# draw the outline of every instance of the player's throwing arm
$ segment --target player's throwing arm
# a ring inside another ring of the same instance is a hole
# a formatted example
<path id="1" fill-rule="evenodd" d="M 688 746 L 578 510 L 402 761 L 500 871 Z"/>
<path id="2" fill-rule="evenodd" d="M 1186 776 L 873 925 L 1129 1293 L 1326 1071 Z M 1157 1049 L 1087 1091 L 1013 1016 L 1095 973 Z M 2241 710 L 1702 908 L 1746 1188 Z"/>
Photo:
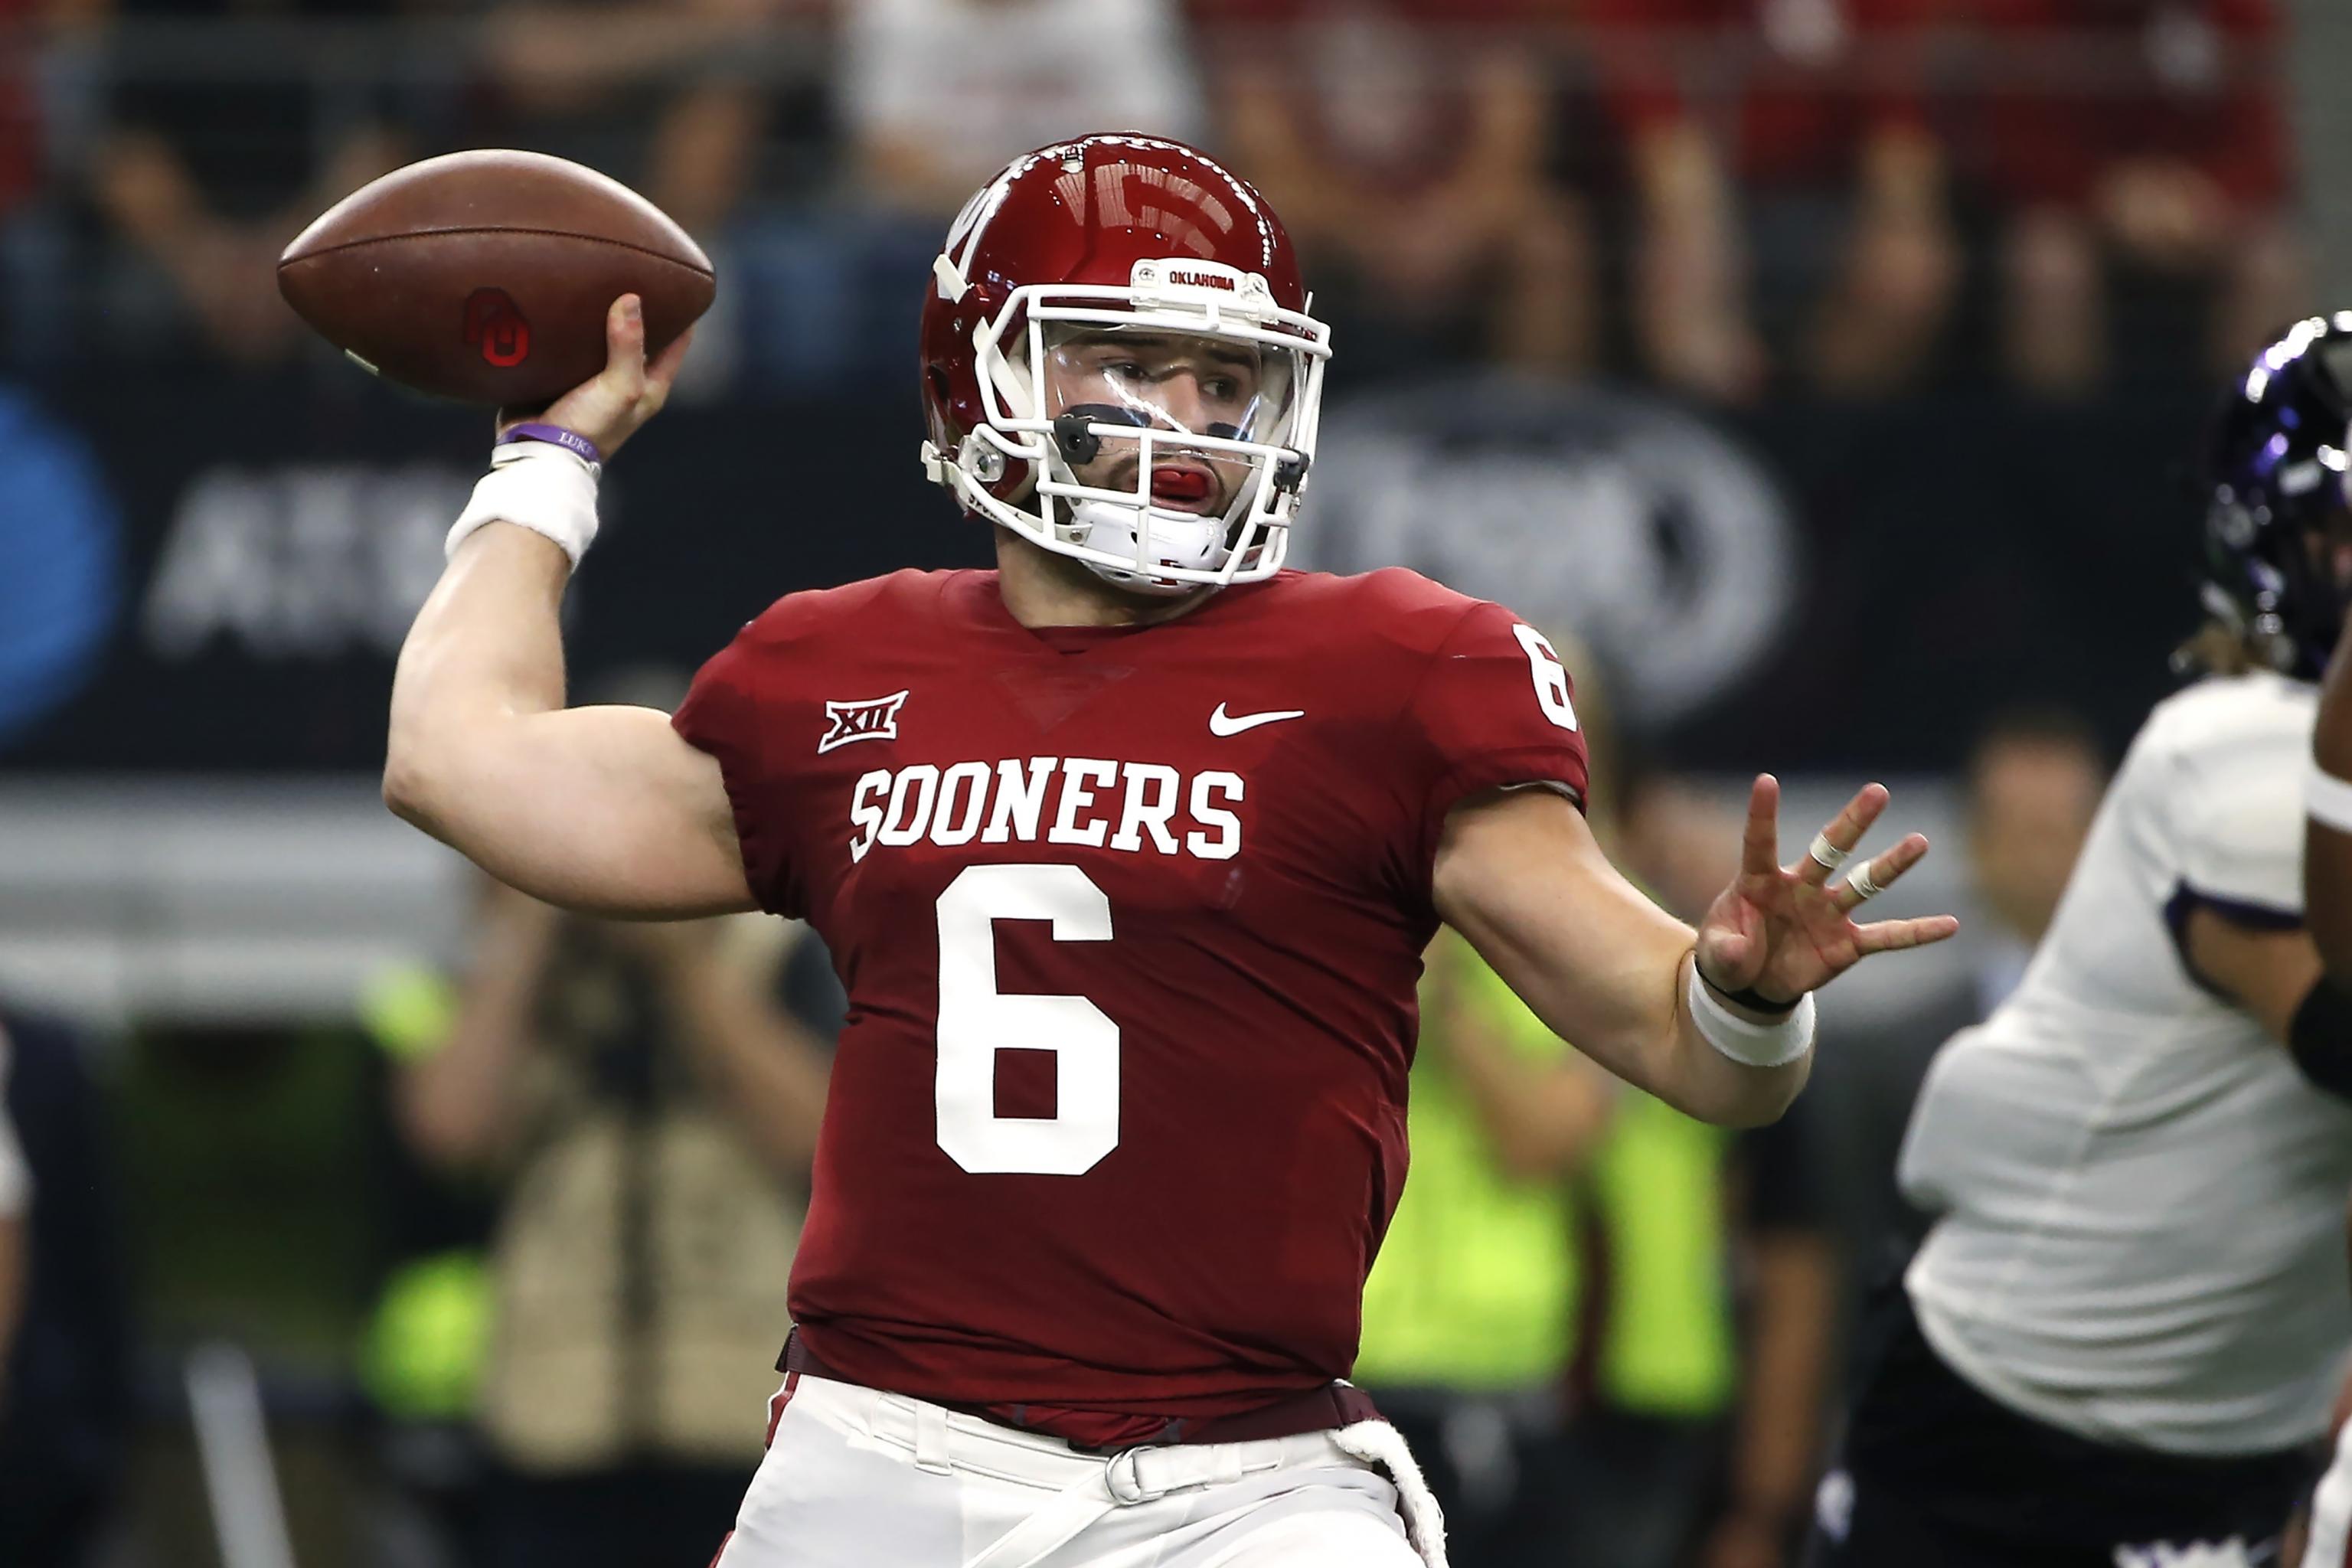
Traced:
<path id="1" fill-rule="evenodd" d="M 719 765 L 680 738 L 659 710 L 629 707 L 566 708 L 558 608 L 572 569 L 594 533 L 598 467 L 663 405 L 690 340 L 680 336 L 648 366 L 638 300 L 624 295 L 608 314 L 606 369 L 555 403 L 534 423 L 574 439 L 506 441 L 451 536 L 448 569 L 419 614 L 399 657 L 392 702 L 383 792 L 392 809 L 515 887 L 559 905 L 609 914 L 677 917 L 751 908 Z"/>
<path id="2" fill-rule="evenodd" d="M 1433 883 L 1439 910 L 1546 1022 L 1622 1077 L 1702 1121 L 1744 1126 L 1774 1120 L 1801 1089 L 1809 1069 L 1815 1016 L 1811 993 L 1869 954 L 1923 945 L 1952 936 L 1958 921 L 1949 915 L 1864 923 L 1853 918 L 1862 905 L 1916 864 L 1928 848 L 1917 833 L 1833 879 L 1887 804 L 1888 791 L 1874 783 L 1857 794 L 1790 867 L 1780 864 L 1777 845 L 1778 782 L 1761 774 L 1751 790 L 1740 868 L 1695 931 L 1659 910 L 1606 860 L 1580 814 L 1555 794 L 1507 791 L 1469 801 L 1452 814 L 1440 846 Z"/>

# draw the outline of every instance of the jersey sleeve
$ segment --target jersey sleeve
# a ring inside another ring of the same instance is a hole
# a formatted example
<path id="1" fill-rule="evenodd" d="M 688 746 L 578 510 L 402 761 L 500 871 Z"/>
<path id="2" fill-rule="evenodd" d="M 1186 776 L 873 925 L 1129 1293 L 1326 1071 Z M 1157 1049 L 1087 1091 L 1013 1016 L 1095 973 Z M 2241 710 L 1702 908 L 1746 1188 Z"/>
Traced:
<path id="1" fill-rule="evenodd" d="M 1548 638 L 1499 605 L 1480 603 L 1474 605 L 1425 662 L 1402 715 L 1412 763 L 1405 772 L 1405 808 L 1413 839 L 1414 870 L 1424 887 L 1446 814 L 1465 797 L 1491 788 L 1525 784 L 1555 786 L 1583 808 L 1588 783 L 1587 752 L 1574 708 L 1572 679 Z"/>
<path id="2" fill-rule="evenodd" d="M 2178 896 L 2207 904 L 2242 924 L 2276 929 L 2301 923 L 2304 821 L 2301 799 L 2302 746 L 2298 736 L 2290 743 L 2268 743 L 2269 737 L 2246 737 L 2228 747 L 2208 747 L 2175 759 L 2168 782 L 2168 811 L 2178 867 Z"/>
<path id="3" fill-rule="evenodd" d="M 799 917 L 785 778 L 771 740 L 776 731 L 772 711 L 784 698 L 781 669 L 774 653 L 778 616 L 787 614 L 788 599 L 749 625 L 698 672 L 686 699 L 672 717 L 673 727 L 686 741 L 719 762 L 730 802 L 748 885 L 763 910 Z"/>

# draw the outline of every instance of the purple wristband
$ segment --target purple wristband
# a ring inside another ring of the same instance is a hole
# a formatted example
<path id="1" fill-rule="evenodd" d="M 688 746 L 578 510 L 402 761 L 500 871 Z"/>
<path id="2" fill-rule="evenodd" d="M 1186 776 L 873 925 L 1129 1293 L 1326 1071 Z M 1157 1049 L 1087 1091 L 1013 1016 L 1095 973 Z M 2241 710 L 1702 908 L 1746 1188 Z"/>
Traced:
<path id="1" fill-rule="evenodd" d="M 524 423 L 514 426 L 498 437 L 495 445 L 503 446 L 520 441 L 539 441 L 560 447 L 592 465 L 601 467 L 603 457 L 597 447 L 590 440 L 575 432 L 548 424 Z"/>

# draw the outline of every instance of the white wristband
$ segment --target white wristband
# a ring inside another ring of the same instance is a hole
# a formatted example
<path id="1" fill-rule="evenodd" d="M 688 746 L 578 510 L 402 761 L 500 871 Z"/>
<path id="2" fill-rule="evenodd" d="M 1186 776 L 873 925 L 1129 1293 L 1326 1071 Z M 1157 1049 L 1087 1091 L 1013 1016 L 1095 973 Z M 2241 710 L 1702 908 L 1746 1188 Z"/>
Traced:
<path id="1" fill-rule="evenodd" d="M 445 553 L 453 556 L 459 545 L 477 530 L 491 521 L 506 521 L 541 534 L 562 546 L 575 568 L 597 532 L 596 500 L 599 468 L 562 447 L 541 441 L 518 441 L 494 449 L 490 471 L 478 481 L 468 503 L 446 537 Z"/>
<path id="2" fill-rule="evenodd" d="M 1773 1024 L 1758 1023 L 1735 1014 L 1716 998 L 1692 962 L 1686 988 L 1687 1003 L 1697 1031 L 1722 1055 L 1747 1067 L 1775 1068 L 1793 1062 L 1812 1047 L 1817 1010 L 1812 994 L 1804 994 L 1787 1016 Z"/>
<path id="3" fill-rule="evenodd" d="M 2307 816 L 2313 820 L 2338 832 L 2352 834 L 2352 784 L 2335 776 L 2324 770 L 2315 759 L 2308 763 L 2305 782 L 2305 803 Z"/>

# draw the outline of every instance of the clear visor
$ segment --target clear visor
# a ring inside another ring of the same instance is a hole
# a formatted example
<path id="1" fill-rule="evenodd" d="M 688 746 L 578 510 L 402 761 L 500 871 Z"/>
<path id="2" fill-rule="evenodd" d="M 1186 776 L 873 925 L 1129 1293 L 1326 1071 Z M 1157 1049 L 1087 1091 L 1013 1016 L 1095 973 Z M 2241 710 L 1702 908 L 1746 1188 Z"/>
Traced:
<path id="1" fill-rule="evenodd" d="M 1307 374 L 1307 356 L 1298 349 L 1226 335 L 1186 332 L 1150 324 L 1050 323 L 1042 329 L 1044 409 L 1070 476 L 1078 489 L 1173 511 L 1222 517 L 1235 510 L 1276 448 L 1286 447 L 1291 416 Z"/>

